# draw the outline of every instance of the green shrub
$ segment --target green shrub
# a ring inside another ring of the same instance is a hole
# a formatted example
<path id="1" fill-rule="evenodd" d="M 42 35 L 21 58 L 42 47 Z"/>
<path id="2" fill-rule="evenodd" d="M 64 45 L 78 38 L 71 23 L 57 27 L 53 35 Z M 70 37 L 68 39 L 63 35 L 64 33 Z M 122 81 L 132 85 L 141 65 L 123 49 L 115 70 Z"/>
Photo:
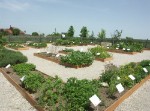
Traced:
<path id="1" fill-rule="evenodd" d="M 69 78 L 66 84 L 65 85 L 64 91 L 65 97 L 67 104 L 67 106 L 66 106 L 69 111 L 81 111 L 88 110 L 90 105 L 90 103 L 89 98 L 95 94 L 99 93 L 98 92 L 98 86 L 95 85 L 95 83 L 94 85 L 92 81 L 84 79 L 82 80 L 78 80 L 75 78 Z"/>
<path id="2" fill-rule="evenodd" d="M 58 109 L 62 109 L 61 106 L 62 100 L 64 100 L 63 96 L 62 98 L 64 83 L 63 85 L 62 80 L 57 77 L 55 78 L 54 79 L 54 80 L 48 78 L 43 84 L 40 90 L 40 95 L 38 101 L 39 104 L 43 106 L 47 106 L 48 110 L 52 111 Z"/>
<path id="3" fill-rule="evenodd" d="M 94 58 L 90 52 L 84 52 L 76 51 L 72 51 L 74 52 L 67 54 L 69 55 L 63 56 L 61 56 L 61 63 L 67 63 L 68 64 L 80 66 L 85 65 L 91 65 L 93 62 Z"/>
<path id="4" fill-rule="evenodd" d="M 22 48 L 24 47 L 20 44 L 16 43 L 13 43 L 6 45 L 11 48 Z"/>
<path id="5" fill-rule="evenodd" d="M 0 67 L 3 67 L 9 64 L 14 65 L 20 63 L 28 62 L 27 61 L 27 57 L 22 54 L 22 53 L 9 50 L 5 49 L 1 49 L 0 52 Z"/>
<path id="6" fill-rule="evenodd" d="M 21 63 L 23 64 L 18 64 L 14 66 L 13 65 L 13 69 L 16 73 L 17 71 L 17 74 L 21 76 L 26 75 L 28 75 L 30 71 L 31 71 L 35 70 L 36 66 L 33 64 L 25 63 Z"/>
<path id="7" fill-rule="evenodd" d="M 47 44 L 45 43 L 29 43 L 29 47 L 30 46 L 37 48 L 42 48 L 47 47 Z"/>
<path id="8" fill-rule="evenodd" d="M 142 60 L 140 63 L 140 64 L 142 67 L 149 66 L 150 66 L 150 60 Z"/>
<path id="9" fill-rule="evenodd" d="M 108 58 L 112 56 L 105 50 L 107 49 L 102 48 L 104 47 L 98 46 L 90 49 L 88 50 L 97 58 Z M 98 53 L 99 53 L 99 54 L 98 55 Z"/>
<path id="10" fill-rule="evenodd" d="M 68 49 L 66 48 L 62 51 L 67 52 L 73 52 L 75 50 L 71 49 Z"/>
<path id="11" fill-rule="evenodd" d="M 33 92 L 37 92 L 37 91 L 41 86 L 44 81 L 44 77 L 39 74 L 35 73 L 31 73 L 30 71 L 30 74 L 26 75 L 24 80 L 23 83 L 22 83 L 25 88 L 26 89 L 30 92 L 32 93 Z"/>

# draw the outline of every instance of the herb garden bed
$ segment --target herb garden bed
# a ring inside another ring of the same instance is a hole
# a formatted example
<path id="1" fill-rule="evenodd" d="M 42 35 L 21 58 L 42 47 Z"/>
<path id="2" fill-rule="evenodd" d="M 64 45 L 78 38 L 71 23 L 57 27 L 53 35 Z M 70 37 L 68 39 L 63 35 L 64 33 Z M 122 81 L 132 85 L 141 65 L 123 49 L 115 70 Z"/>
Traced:
<path id="1" fill-rule="evenodd" d="M 145 79 L 141 80 L 142 81 L 138 83 L 130 89 L 128 88 L 122 93 L 121 94 L 117 93 L 115 94 L 114 98 L 112 98 L 108 97 L 107 93 L 105 92 L 107 92 L 107 88 L 105 87 L 101 87 L 99 91 L 101 99 L 106 101 L 103 102 L 105 103 L 101 103 L 99 107 L 98 106 L 99 111 L 110 111 L 115 110 L 117 106 L 118 106 L 135 91 L 148 80 L 150 79 L 150 75 L 148 75 Z M 27 101 L 29 101 L 29 103 L 39 111 L 45 111 L 45 110 L 47 111 L 48 109 L 44 109 L 44 107 L 40 106 L 37 101 L 38 95 L 40 93 L 36 92 L 38 93 L 30 93 L 29 91 L 25 90 L 24 86 L 23 88 L 21 84 L 20 77 L 15 73 L 17 72 L 14 72 L 12 68 L 7 68 L 9 69 L 3 68 L 2 69 L 1 67 L 0 72 L 2 72 L 6 79 L 18 90 Z M 46 78 L 50 77 L 38 71 L 35 72 L 39 72 L 37 73 L 45 76 L 43 77 Z M 94 110 L 93 106 L 91 106 L 91 109 L 86 109 L 89 111 L 89 110 L 92 111 Z M 55 78 L 50 78 L 53 79 Z"/>
<path id="2" fill-rule="evenodd" d="M 111 57 L 109 58 L 95 58 L 95 60 L 104 62 L 113 60 L 113 58 Z"/>
<path id="3" fill-rule="evenodd" d="M 111 49 L 107 51 L 111 52 L 124 54 L 128 54 L 133 55 L 138 53 L 140 52 L 126 52 L 122 50 L 117 50 L 113 49 L 115 50 Z"/>
<path id="4" fill-rule="evenodd" d="M 53 54 L 46 54 L 46 52 L 42 52 L 44 53 L 34 53 L 34 56 L 40 57 L 40 58 L 51 61 L 56 63 L 60 63 L 60 58 L 55 56 L 57 55 L 56 54 L 52 55 Z"/>

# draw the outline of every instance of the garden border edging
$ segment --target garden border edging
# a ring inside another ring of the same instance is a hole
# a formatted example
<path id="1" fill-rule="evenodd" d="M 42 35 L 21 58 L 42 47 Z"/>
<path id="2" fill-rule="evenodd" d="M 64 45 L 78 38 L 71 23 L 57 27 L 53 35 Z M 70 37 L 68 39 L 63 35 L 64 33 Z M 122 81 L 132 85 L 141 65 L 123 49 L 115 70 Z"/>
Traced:
<path id="1" fill-rule="evenodd" d="M 148 80 L 150 79 L 150 75 L 147 76 L 147 77 L 143 79 L 138 83 L 130 89 L 116 101 L 104 111 L 113 111 L 126 99 L 130 96 L 133 94 L 131 93 L 133 93 L 141 86 Z"/>
<path id="2" fill-rule="evenodd" d="M 44 109 L 38 105 L 36 101 L 32 98 L 32 96 L 19 85 L 8 75 L 10 74 L 8 74 L 3 70 L 0 68 L 0 71 L 9 82 L 16 88 L 27 101 L 35 108 L 39 111 L 44 111 Z"/>

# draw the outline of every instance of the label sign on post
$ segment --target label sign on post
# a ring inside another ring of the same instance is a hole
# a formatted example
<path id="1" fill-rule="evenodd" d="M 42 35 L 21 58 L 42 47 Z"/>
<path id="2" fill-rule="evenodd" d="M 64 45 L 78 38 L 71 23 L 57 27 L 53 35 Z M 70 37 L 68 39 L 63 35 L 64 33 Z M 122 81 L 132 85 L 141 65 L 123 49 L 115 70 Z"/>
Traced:
<path id="1" fill-rule="evenodd" d="M 96 55 L 100 55 L 100 53 L 96 53 Z"/>
<path id="2" fill-rule="evenodd" d="M 21 79 L 20 77 L 20 81 L 23 82 L 25 78 L 25 77 L 24 75 Z"/>
<path id="3" fill-rule="evenodd" d="M 59 57 L 61 55 L 57 54 L 56 57 Z"/>
<path id="4" fill-rule="evenodd" d="M 123 92 L 124 90 L 124 88 L 120 82 L 117 86 L 116 84 L 116 87 L 119 93 Z"/>
<path id="5" fill-rule="evenodd" d="M 145 68 L 143 68 L 144 72 L 148 73 L 147 72 L 149 71 Z"/>
<path id="6" fill-rule="evenodd" d="M 97 96 L 95 93 L 90 99 L 89 97 L 89 99 L 95 107 L 99 105 L 101 101 Z"/>
<path id="7" fill-rule="evenodd" d="M 8 68 L 12 65 L 9 64 L 4 68 Z"/>
<path id="8" fill-rule="evenodd" d="M 135 80 L 135 77 L 132 75 L 127 76 L 132 80 Z"/>

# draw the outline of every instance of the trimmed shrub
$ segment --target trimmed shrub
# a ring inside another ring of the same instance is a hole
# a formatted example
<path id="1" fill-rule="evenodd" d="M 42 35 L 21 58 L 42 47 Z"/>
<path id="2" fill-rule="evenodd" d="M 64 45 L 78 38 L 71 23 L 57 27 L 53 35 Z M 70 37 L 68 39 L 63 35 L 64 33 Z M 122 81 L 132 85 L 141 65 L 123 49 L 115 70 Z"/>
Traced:
<path id="1" fill-rule="evenodd" d="M 9 50 L 5 49 L 1 49 L 0 52 L 0 67 L 3 67 L 9 64 L 14 65 L 20 63 L 28 62 L 27 61 L 27 57 L 22 54 L 22 53 Z"/>

